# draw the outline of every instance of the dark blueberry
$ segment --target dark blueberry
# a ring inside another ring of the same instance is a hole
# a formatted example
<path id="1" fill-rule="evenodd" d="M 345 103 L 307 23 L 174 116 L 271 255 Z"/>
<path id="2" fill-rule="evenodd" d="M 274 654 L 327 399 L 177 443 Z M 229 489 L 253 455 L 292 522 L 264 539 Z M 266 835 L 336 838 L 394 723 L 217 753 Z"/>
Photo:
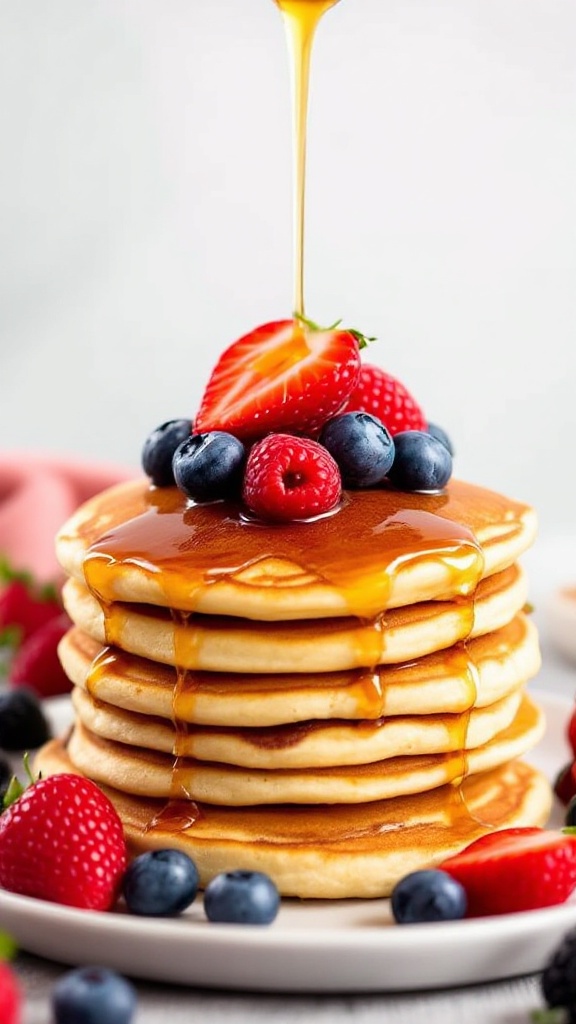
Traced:
<path id="1" fill-rule="evenodd" d="M 128 908 L 132 913 L 145 916 L 171 916 L 179 914 L 193 902 L 198 891 L 199 875 L 196 866 L 189 856 L 175 849 L 152 850 L 140 855 L 131 861 L 123 877 L 122 892 Z"/>
<path id="2" fill-rule="evenodd" d="M 174 478 L 172 466 L 172 460 L 177 447 L 190 435 L 192 427 L 191 421 L 186 419 L 177 419 L 166 422 L 154 430 L 146 440 L 142 452 L 142 467 L 147 475 L 156 486 L 165 487 L 174 485 Z"/>
<path id="3" fill-rule="evenodd" d="M 235 497 L 239 495 L 246 455 L 244 444 L 232 435 L 221 431 L 210 432 L 192 435 L 177 448 L 173 460 L 173 471 L 176 484 L 187 496 L 198 502 L 206 502 Z"/>
<path id="4" fill-rule="evenodd" d="M 427 432 L 441 442 L 448 450 L 451 456 L 454 457 L 454 448 L 450 438 L 444 429 L 437 424 L 428 422 Z"/>
<path id="5" fill-rule="evenodd" d="M 442 489 L 450 478 L 452 471 L 452 458 L 444 444 L 428 433 L 420 431 L 405 431 L 394 435 L 395 455 L 393 464 L 388 474 L 389 481 L 398 489 L 411 492 L 418 491 L 437 491 Z"/>
<path id="6" fill-rule="evenodd" d="M 393 439 L 379 419 L 366 412 L 351 412 L 339 415 L 329 421 L 324 427 L 319 438 L 320 443 L 327 449 L 339 466 L 344 485 L 353 488 L 371 487 L 379 483 L 386 477 L 394 459 L 395 448 Z"/>
<path id="7" fill-rule="evenodd" d="M 559 945 L 552 954 L 541 976 L 541 987 L 544 998 L 549 1007 L 565 1007 L 572 1010 L 576 1010 L 576 927 L 567 932 Z"/>
<path id="8" fill-rule="evenodd" d="M 137 1001 L 136 991 L 133 985 L 120 975 L 106 968 L 95 966 L 91 967 L 81 967 L 68 972 L 59 978 L 52 991 L 52 1006 L 55 1024 L 130 1024 L 134 1017 Z"/>
<path id="9" fill-rule="evenodd" d="M 573 796 L 570 800 L 567 807 L 565 815 L 565 826 L 572 827 L 576 826 L 576 796 Z"/>
<path id="10" fill-rule="evenodd" d="M 280 904 L 280 895 L 273 881 L 265 874 L 260 872 L 236 870 L 219 874 L 212 879 L 206 888 L 204 896 L 204 908 L 207 918 L 213 922 L 248 924 L 268 924 L 274 920 L 278 912 Z"/>
<path id="11" fill-rule="evenodd" d="M 438 869 L 425 869 L 412 872 L 399 881 L 394 888 L 391 895 L 391 905 L 394 918 L 398 924 L 406 924 L 461 919 L 465 916 L 467 903 L 465 891 L 462 885 L 447 873 Z"/>
<path id="12" fill-rule="evenodd" d="M 26 687 L 13 688 L 0 693 L 0 748 L 6 751 L 20 751 L 38 748 L 50 738 L 50 727 L 43 710 L 40 698 L 30 689 Z"/>

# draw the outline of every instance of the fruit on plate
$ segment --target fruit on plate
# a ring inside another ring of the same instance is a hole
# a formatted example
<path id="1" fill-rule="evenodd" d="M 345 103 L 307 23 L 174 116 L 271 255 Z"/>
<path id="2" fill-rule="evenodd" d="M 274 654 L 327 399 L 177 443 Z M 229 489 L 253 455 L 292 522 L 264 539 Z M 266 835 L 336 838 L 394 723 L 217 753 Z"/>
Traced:
<path id="1" fill-rule="evenodd" d="M 95 910 L 108 910 L 115 901 L 127 863 L 127 851 L 121 822 L 115 809 L 105 794 L 90 780 L 74 774 L 61 774 L 35 780 L 25 789 L 17 785 L 9 789 L 6 799 L 9 805 L 0 816 L 0 886 L 12 892 L 70 906 Z"/>
<path id="2" fill-rule="evenodd" d="M 219 873 L 208 883 L 204 895 L 204 910 L 209 921 L 224 923 L 264 925 L 269 924 L 276 918 L 280 905 L 280 896 L 276 886 L 270 877 L 263 872 L 240 870 Z"/>
<path id="3" fill-rule="evenodd" d="M 462 885 L 467 894 L 467 917 L 494 915 L 541 908 L 564 903 L 576 886 L 576 836 L 561 831 L 540 829 L 535 827 L 515 827 L 494 832 L 477 839 L 460 853 L 442 862 L 440 867 Z"/>
<path id="4" fill-rule="evenodd" d="M 128 909 L 131 913 L 146 916 L 171 916 L 180 914 L 193 902 L 197 894 L 199 882 L 199 872 L 193 860 L 182 851 L 168 848 L 148 851 L 132 859 L 125 873 L 122 884 L 122 893 Z"/>
<path id="5" fill-rule="evenodd" d="M 13 690 L 7 689 L 0 691 L 0 748 L 6 752 L 28 751 L 39 747 L 50 738 L 50 726 L 44 711 L 41 700 L 33 690 L 23 686 Z"/>
<path id="6" fill-rule="evenodd" d="M 114 971 L 100 966 L 86 966 L 74 969 L 63 974 L 52 988 L 51 1000 L 54 1020 L 55 1024 L 131 1024 L 137 1008 L 137 996 L 135 988 L 126 978 Z"/>
<path id="7" fill-rule="evenodd" d="M 62 606 L 54 586 L 40 586 L 35 584 L 30 574 L 12 569 L 4 558 L 0 563 L 0 638 L 4 644 L 16 645 L 25 640 L 50 620 L 62 613 Z"/>
<path id="8" fill-rule="evenodd" d="M 49 697 L 59 695 L 70 691 L 71 684 L 64 672 L 57 653 L 58 644 L 71 625 L 71 621 L 66 613 L 62 612 L 58 617 L 52 618 L 28 637 L 14 654 L 8 672 L 8 683 L 12 686 L 25 686 L 33 690 L 41 697 Z"/>
<path id="9" fill-rule="evenodd" d="M 408 874 L 396 884 L 391 894 L 391 908 L 395 921 L 399 924 L 408 924 L 460 919 L 465 916 L 467 904 L 466 894 L 462 885 L 443 870 L 436 869 L 421 869 Z"/>
<path id="10" fill-rule="evenodd" d="M 272 431 L 314 432 L 341 409 L 350 396 L 359 379 L 360 371 L 360 349 L 357 333 L 336 326 L 322 331 L 307 321 L 291 319 L 264 324 L 234 342 L 220 357 L 207 384 L 194 424 L 195 433 L 216 430 L 228 431 L 241 440 L 259 438 Z"/>

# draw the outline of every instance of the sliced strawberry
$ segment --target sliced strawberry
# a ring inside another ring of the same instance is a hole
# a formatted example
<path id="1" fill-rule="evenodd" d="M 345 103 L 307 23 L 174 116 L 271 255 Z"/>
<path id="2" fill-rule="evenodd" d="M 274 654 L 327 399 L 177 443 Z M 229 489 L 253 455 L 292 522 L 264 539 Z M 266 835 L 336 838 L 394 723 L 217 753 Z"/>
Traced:
<path id="1" fill-rule="evenodd" d="M 356 385 L 360 371 L 359 343 L 355 332 L 338 329 L 318 330 L 295 319 L 265 324 L 239 339 L 226 350 L 220 358 L 207 385 L 194 425 L 194 432 L 224 430 L 241 439 L 256 439 L 272 431 L 293 431 L 299 433 L 310 433 L 320 428 L 325 421 L 341 409 Z"/>
<path id="2" fill-rule="evenodd" d="M 392 435 L 409 430 L 427 431 L 427 423 L 423 411 L 405 386 L 393 376 L 376 366 L 369 364 L 362 364 L 358 382 L 347 402 L 343 412 L 361 411 L 369 413 L 377 417 Z"/>
<path id="3" fill-rule="evenodd" d="M 8 670 L 8 683 L 15 686 L 24 685 L 35 691 L 41 697 L 53 696 L 71 691 L 71 684 L 64 672 L 57 654 L 57 648 L 60 641 L 72 624 L 66 613 L 61 612 L 59 616 L 50 620 L 32 634 L 20 647 L 13 658 Z"/>
<path id="4" fill-rule="evenodd" d="M 576 836 L 556 831 L 530 827 L 506 829 L 489 834 L 475 841 L 459 854 L 438 865 L 464 886 L 468 902 L 467 917 L 476 917 L 536 909 L 563 903 L 576 886 Z"/>

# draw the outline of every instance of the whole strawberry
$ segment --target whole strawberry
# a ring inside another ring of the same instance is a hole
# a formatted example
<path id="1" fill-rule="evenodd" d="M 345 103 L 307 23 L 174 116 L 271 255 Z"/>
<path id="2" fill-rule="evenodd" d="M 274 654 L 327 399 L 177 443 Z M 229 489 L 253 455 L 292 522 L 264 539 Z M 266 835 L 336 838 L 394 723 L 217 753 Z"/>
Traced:
<path id="1" fill-rule="evenodd" d="M 91 780 L 72 774 L 60 774 L 34 781 L 0 816 L 0 886 L 12 892 L 78 908 L 106 911 L 114 904 L 127 862 L 127 853 L 121 820 L 108 797 Z"/>
<path id="2" fill-rule="evenodd" d="M 0 962 L 0 1021 L 4 1024 L 20 1024 L 21 1018 L 21 1005 L 22 1001 L 20 988 L 13 970 L 7 962 Z"/>
<path id="3" fill-rule="evenodd" d="M 246 505 L 260 518 L 275 521 L 288 521 L 311 518 L 329 511 L 337 505 L 341 492 L 341 478 L 337 464 L 328 451 L 316 441 L 284 434 L 271 434 L 253 446 L 247 461 L 244 477 L 243 496 Z"/>
<path id="4" fill-rule="evenodd" d="M 53 586 L 37 586 L 29 574 L 12 570 L 7 562 L 3 561 L 0 564 L 0 638 L 11 643 L 15 646 L 27 638 L 51 619 L 62 613 L 62 605 Z"/>
<path id="5" fill-rule="evenodd" d="M 341 412 L 361 411 L 369 413 L 381 421 L 391 435 L 410 430 L 426 431 L 427 423 L 423 411 L 404 385 L 394 377 L 377 366 L 365 363 L 360 370 L 359 380 Z"/>
<path id="6" fill-rule="evenodd" d="M 564 903 L 576 886 L 576 836 L 557 831 L 530 827 L 507 828 L 485 835 L 471 844 L 459 854 L 443 862 L 439 867 L 463 885 L 467 899 L 467 916 L 474 917 L 537 909 Z"/>
<path id="7" fill-rule="evenodd" d="M 39 628 L 23 642 L 14 655 L 9 666 L 7 679 L 11 686 L 25 686 L 37 693 L 41 697 L 56 696 L 70 691 L 71 683 L 65 674 L 59 659 L 57 651 L 59 642 L 72 624 L 67 614 L 62 611 L 57 617 L 52 618 Z"/>

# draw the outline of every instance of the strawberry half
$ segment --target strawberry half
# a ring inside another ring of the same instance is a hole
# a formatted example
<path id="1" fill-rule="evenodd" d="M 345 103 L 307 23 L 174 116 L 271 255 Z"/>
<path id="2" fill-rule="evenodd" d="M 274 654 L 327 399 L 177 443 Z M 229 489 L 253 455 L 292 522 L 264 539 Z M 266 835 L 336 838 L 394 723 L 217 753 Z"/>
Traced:
<path id="1" fill-rule="evenodd" d="M 518 827 L 501 830 L 482 837 L 471 844 L 459 854 L 438 865 L 460 883 L 466 891 L 468 907 L 467 917 L 477 917 L 537 909 L 563 903 L 576 887 L 576 836 L 557 831 L 528 827 Z"/>
<path id="2" fill-rule="evenodd" d="M 319 429 L 324 422 L 340 410 L 354 389 L 360 374 L 360 348 L 357 332 L 333 328 L 321 331 L 307 322 L 290 319 L 262 325 L 232 344 L 219 359 L 208 383 L 194 425 L 194 433 L 224 430 L 243 440 L 254 440 L 272 431 L 310 433 Z"/>
<path id="3" fill-rule="evenodd" d="M 382 422 L 391 435 L 408 430 L 427 431 L 427 421 L 421 408 L 405 386 L 397 379 L 377 366 L 363 363 L 357 384 L 349 398 L 343 412 L 360 411 L 370 413 Z"/>

